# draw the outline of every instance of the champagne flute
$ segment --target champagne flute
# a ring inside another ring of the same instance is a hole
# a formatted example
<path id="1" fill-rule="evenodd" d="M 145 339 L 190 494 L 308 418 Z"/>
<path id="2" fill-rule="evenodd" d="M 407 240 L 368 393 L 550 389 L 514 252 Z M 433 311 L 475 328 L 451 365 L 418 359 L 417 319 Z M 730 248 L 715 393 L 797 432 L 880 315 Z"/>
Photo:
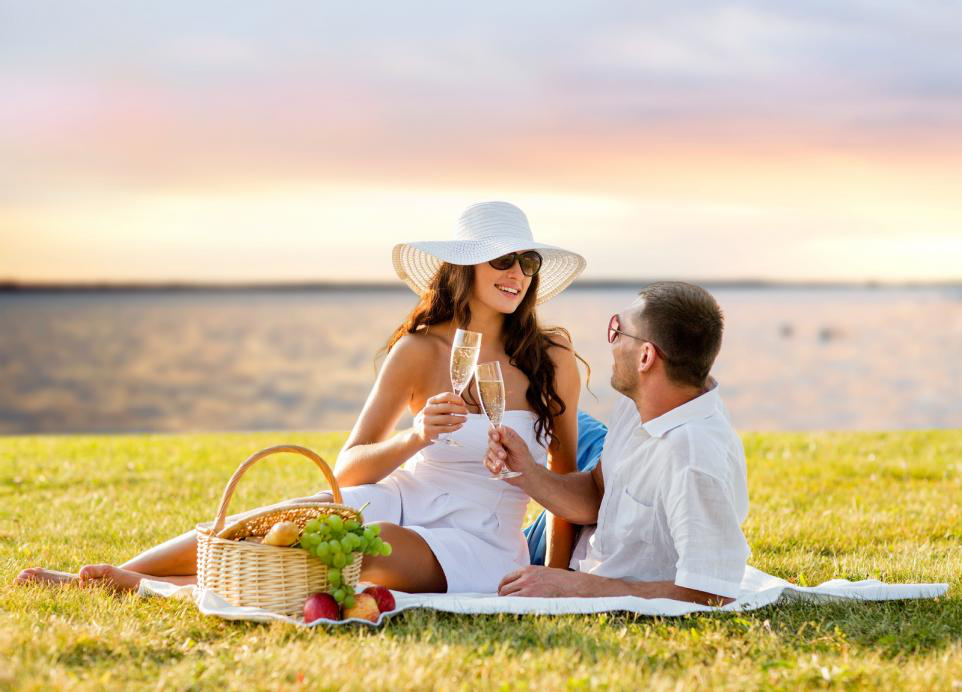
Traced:
<path id="1" fill-rule="evenodd" d="M 499 361 L 477 364 L 476 380 L 480 403 L 482 408 L 495 430 L 501 425 L 505 407 L 505 390 Z M 496 480 L 511 478 L 523 475 L 519 472 L 507 470 L 489 477 Z"/>
<path id="2" fill-rule="evenodd" d="M 460 396 L 471 380 L 474 374 L 480 352 L 482 333 L 461 329 L 457 329 L 453 340 L 450 361 L 450 376 L 454 393 Z M 450 433 L 445 433 L 438 436 L 437 440 L 452 446 L 463 446 L 452 438 Z"/>

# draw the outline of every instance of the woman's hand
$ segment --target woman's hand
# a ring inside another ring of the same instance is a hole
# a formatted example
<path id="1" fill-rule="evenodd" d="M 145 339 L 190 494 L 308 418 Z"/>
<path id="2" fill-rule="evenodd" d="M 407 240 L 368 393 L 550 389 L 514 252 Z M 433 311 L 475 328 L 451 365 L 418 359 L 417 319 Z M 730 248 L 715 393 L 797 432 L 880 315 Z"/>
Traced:
<path id="1" fill-rule="evenodd" d="M 431 445 L 440 434 L 453 432 L 461 428 L 464 424 L 468 411 L 464 401 L 460 396 L 451 392 L 443 392 L 429 398 L 426 402 L 424 407 L 417 415 L 414 420 L 414 430 L 416 436 L 424 446 Z"/>

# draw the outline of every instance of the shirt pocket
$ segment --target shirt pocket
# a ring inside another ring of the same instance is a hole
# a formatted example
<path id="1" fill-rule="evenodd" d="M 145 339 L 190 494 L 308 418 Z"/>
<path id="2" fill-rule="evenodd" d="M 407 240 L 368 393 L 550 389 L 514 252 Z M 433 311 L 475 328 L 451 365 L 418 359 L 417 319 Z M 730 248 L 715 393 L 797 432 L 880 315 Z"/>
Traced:
<path id="1" fill-rule="evenodd" d="M 625 544 L 653 544 L 656 513 L 654 507 L 640 502 L 625 487 L 621 504 L 621 511 L 618 523 L 620 540 Z"/>

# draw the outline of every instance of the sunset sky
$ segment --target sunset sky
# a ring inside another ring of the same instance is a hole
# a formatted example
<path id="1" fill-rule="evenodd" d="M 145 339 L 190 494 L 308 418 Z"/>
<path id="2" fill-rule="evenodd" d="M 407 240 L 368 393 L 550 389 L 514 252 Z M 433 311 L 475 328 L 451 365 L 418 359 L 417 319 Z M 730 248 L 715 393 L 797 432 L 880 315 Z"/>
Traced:
<path id="1" fill-rule="evenodd" d="M 460 209 L 484 198 L 513 200 L 527 212 L 538 240 L 578 250 L 589 260 L 585 278 L 648 277 L 806 279 L 962 279 L 962 3 L 941 1 L 683 2 L 364 2 L 57 2 L 0 0 L 0 279 L 89 281 L 172 280 L 381 280 L 393 278 L 389 251 L 394 242 L 449 238 Z"/>

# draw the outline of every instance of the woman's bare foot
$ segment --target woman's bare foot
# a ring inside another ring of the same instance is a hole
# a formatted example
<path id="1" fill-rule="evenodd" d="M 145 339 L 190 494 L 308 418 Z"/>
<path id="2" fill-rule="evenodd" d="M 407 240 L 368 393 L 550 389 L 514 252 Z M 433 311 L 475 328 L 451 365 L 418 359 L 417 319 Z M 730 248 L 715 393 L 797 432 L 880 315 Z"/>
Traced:
<path id="1" fill-rule="evenodd" d="M 102 586 L 120 592 L 137 591 L 145 575 L 108 564 L 97 564 L 84 566 L 78 573 L 78 581 L 81 586 Z"/>
<path id="2" fill-rule="evenodd" d="M 22 570 L 14 581 L 18 584 L 25 584 L 68 585 L 76 584 L 78 580 L 78 575 L 70 573 L 36 567 Z"/>

